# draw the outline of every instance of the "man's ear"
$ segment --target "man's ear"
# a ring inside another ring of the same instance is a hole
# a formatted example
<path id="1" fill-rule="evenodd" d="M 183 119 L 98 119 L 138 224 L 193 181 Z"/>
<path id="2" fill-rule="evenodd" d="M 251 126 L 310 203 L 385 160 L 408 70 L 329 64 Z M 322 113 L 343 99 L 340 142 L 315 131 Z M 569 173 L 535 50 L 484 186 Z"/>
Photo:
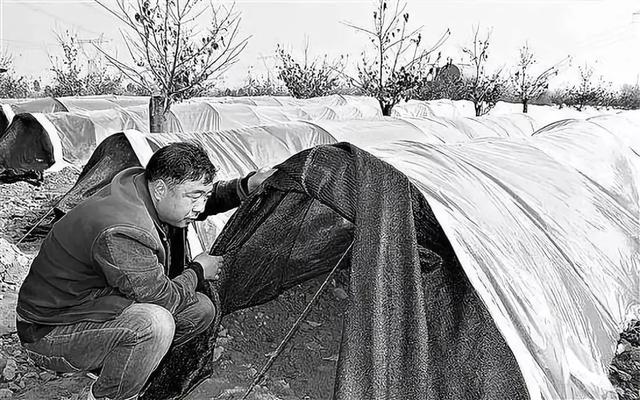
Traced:
<path id="1" fill-rule="evenodd" d="M 156 200 L 160 200 L 166 196 L 168 189 L 167 185 L 166 184 L 163 179 L 159 179 L 154 182 L 153 183 L 152 188 L 153 186 L 153 191 L 152 195 Z"/>

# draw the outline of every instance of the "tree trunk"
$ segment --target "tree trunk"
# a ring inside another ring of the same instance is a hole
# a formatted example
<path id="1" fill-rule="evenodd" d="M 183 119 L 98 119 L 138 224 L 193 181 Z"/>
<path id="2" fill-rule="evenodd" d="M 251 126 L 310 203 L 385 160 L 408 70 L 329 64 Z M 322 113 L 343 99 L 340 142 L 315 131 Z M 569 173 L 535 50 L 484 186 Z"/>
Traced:
<path id="1" fill-rule="evenodd" d="M 478 117 L 482 115 L 482 102 L 475 102 L 474 105 L 476 117 Z"/>
<path id="2" fill-rule="evenodd" d="M 528 111 L 528 99 L 523 99 L 522 103 L 523 105 L 523 113 L 527 113 Z"/>
<path id="3" fill-rule="evenodd" d="M 164 113 L 164 98 L 161 96 L 157 96 L 155 95 L 150 98 L 149 109 L 149 113 L 150 133 L 160 133 L 165 131 L 166 123 L 165 125 L 166 119 Z"/>
<path id="4" fill-rule="evenodd" d="M 391 113 L 393 106 L 392 104 L 386 104 L 381 101 L 379 101 L 382 111 L 383 116 L 391 116 Z"/>

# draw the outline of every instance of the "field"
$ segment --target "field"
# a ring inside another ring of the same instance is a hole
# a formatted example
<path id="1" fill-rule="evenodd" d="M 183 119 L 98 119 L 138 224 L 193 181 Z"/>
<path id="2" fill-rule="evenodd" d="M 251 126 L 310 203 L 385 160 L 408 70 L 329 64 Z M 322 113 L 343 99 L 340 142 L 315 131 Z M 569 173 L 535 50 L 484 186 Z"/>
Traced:
<path id="1" fill-rule="evenodd" d="M 270 303 L 235 313 L 223 319 L 219 338 L 215 374 L 199 386 L 188 396 L 187 400 L 228 399 L 239 399 L 295 321 L 321 284 L 321 280 L 315 280 L 296 287 Z M 269 400 L 320 399 L 331 398 L 342 327 L 342 315 L 348 303 L 346 291 L 347 277 L 340 274 L 318 300 L 298 332 L 275 363 L 260 386 L 256 387 L 248 398 Z M 3 283 L 0 301 L 0 360 L 0 398 L 13 398 L 27 400 L 80 400 L 79 394 L 92 380 L 83 374 L 61 375 L 39 368 L 27 359 L 20 346 L 12 320 L 15 313 L 17 285 Z M 78 174 L 75 170 L 68 168 L 47 176 L 43 185 L 38 187 L 22 182 L 0 185 L 0 241 L 0 261 L 15 261 L 15 253 L 5 244 L 17 242 L 55 202 L 57 198 L 72 186 Z M 623 333 L 611 370 L 611 379 L 616 385 L 621 400 L 640 399 L 640 326 L 632 326 Z M 27 258 L 15 263 L 21 267 L 13 270 L 13 276 L 25 275 L 29 259 L 36 254 L 46 229 L 38 229 L 19 245 L 19 249 Z M 44 227 L 51 223 L 51 219 L 45 219 Z"/>
<path id="2" fill-rule="evenodd" d="M 563 170 L 571 178 L 575 168 L 583 175 L 596 180 L 601 187 L 618 196 L 619 204 L 608 203 L 630 212 L 615 215 L 631 216 L 634 207 L 624 208 L 638 199 L 616 183 L 621 170 L 634 177 L 636 162 L 629 162 L 623 146 L 613 146 L 602 154 L 616 157 L 614 180 L 601 172 L 615 163 L 595 157 L 590 141 L 602 140 L 602 146 L 623 142 L 607 142 L 608 135 L 601 125 L 583 120 L 572 111 L 532 106 L 530 116 L 512 114 L 509 103 L 496 108 L 496 114 L 475 119 L 461 117 L 468 105 L 446 101 L 427 104 L 413 103 L 399 109 L 407 115 L 396 117 L 391 124 L 377 116 L 373 121 L 368 113 L 359 111 L 359 120 L 331 114 L 338 120 L 306 124 L 301 122 L 284 120 L 274 125 L 229 130 L 241 138 L 247 137 L 260 151 L 241 150 L 237 156 L 252 161 L 239 164 L 250 170 L 255 165 L 272 165 L 308 146 L 320 143 L 318 138 L 330 138 L 376 149 L 384 156 L 393 153 L 384 149 L 406 144 L 386 143 L 399 137 L 432 145 L 454 143 L 453 149 L 475 139 L 490 146 L 493 141 L 511 145 L 531 136 L 530 143 L 536 143 L 536 158 L 531 159 L 532 172 L 540 159 L 557 167 L 546 177 L 551 180 Z M 45 179 L 40 186 L 22 182 L 0 184 L 0 363 L 0 398 L 78 400 L 81 393 L 92 381 L 84 374 L 61 375 L 38 368 L 28 360 L 18 341 L 15 329 L 15 306 L 18 289 L 53 219 L 49 216 L 16 247 L 16 243 L 53 207 L 58 199 L 73 186 L 79 174 L 78 170 L 68 167 L 58 172 L 45 172 Z M 214 374 L 191 392 L 187 399 L 239 399 L 313 296 L 321 282 L 320 278 L 295 287 L 272 302 L 227 316 L 222 322 L 214 355 Z M 342 334 L 342 317 L 349 303 L 347 275 L 343 273 L 334 279 L 314 306 L 297 333 L 270 370 L 265 379 L 249 398 L 258 399 L 324 399 L 332 397 L 337 361 Z M 632 323 L 621 335 L 609 374 L 621 400 L 640 399 L 640 325 Z M 615 270 L 602 280 L 589 280 L 587 297 L 594 291 L 604 291 L 610 278 L 622 283 L 619 287 L 633 286 L 638 279 L 632 270 Z M 611 132 L 631 132 L 638 115 L 628 113 L 629 120 L 612 115 L 597 121 L 610 127 Z M 589 341 L 593 337 L 587 329 L 582 342 L 591 351 L 606 348 L 606 354 L 611 355 L 618 326 L 608 324 L 609 330 L 605 345 L 598 349 Z M 587 257 L 582 254 L 599 255 L 600 246 L 593 245 L 582 253 L 583 248 L 576 246 L 575 258 L 583 258 L 594 265 L 590 271 L 603 271 L 602 265 L 595 262 L 599 257 Z M 73 138 L 77 133 L 73 124 L 59 123 L 58 132 L 62 138 Z M 85 145 L 73 161 L 77 167 L 90 156 L 95 147 Z M 573 311 L 562 316 L 581 316 L 575 320 L 590 323 L 588 318 L 582 319 L 584 304 L 577 301 Z M 241 159 L 225 154 L 222 173 L 238 173 L 229 166 Z M 571 121 L 553 126 L 540 137 L 532 133 L 551 122 L 567 118 Z M 554 350 L 563 357 L 571 352 L 563 350 L 567 342 L 556 340 Z M 193 126 L 193 135 L 203 137 L 212 127 Z M 281 143 L 292 144 L 283 153 L 271 154 L 264 150 L 279 148 Z M 140 157 L 129 150 L 127 154 L 113 151 L 118 160 Z M 556 209 L 540 202 L 542 210 L 562 220 Z M 216 123 L 236 123 L 235 114 L 229 112 Z M 568 236 L 556 236 L 551 245 L 573 243 Z M 229 145 L 212 139 L 211 145 L 214 150 L 226 150 Z M 586 357 L 591 355 L 598 360 L 601 373 L 609 359 L 602 361 L 598 354 L 585 352 Z M 98 143 L 97 126 L 101 126 L 97 118 L 91 121 L 96 138 L 87 143 Z M 537 201 L 541 192 L 555 194 L 545 186 L 532 191 Z M 181 131 L 165 135 L 180 140 L 187 136 Z M 550 268 L 564 268 L 562 261 L 546 264 Z M 409 155 L 417 155 L 426 150 L 416 146 Z M 529 180 L 529 186 L 543 185 L 546 181 Z M 585 277 L 572 274 L 568 284 Z M 44 132 L 42 126 L 35 124 L 33 132 Z M 588 382 L 584 377 L 577 377 L 577 385 Z M 436 111 L 446 114 L 444 118 L 429 114 Z M 496 166 L 509 157 L 493 159 Z M 424 167 L 423 158 L 411 164 Z M 387 135 L 391 125 L 398 135 Z M 571 221 L 586 221 L 582 214 Z M 548 146 L 556 139 L 562 146 Z M 542 271 L 535 264 L 530 272 Z M 565 327 L 583 327 L 579 322 Z M 126 127 L 116 127 L 112 131 L 119 132 Z M 60 121 L 59 116 L 53 116 L 52 121 Z M 508 279 L 519 279 L 513 273 Z M 523 166 L 512 162 L 516 169 Z M 636 226 L 634 219 L 628 226 Z M 532 319 L 534 327 L 539 319 Z M 620 241 L 622 250 L 626 242 Z M 124 135 L 112 135 L 110 139 Z M 574 271 L 570 267 L 562 271 Z M 547 337 L 550 342 L 557 338 Z M 567 152 L 574 157 L 566 157 Z M 466 237 L 479 237 L 473 234 Z"/>

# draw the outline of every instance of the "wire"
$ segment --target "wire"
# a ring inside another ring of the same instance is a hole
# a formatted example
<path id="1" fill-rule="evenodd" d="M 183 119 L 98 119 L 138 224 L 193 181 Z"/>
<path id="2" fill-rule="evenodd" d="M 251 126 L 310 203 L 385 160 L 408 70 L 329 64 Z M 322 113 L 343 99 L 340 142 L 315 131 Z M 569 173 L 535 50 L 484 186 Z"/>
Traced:
<path id="1" fill-rule="evenodd" d="M 100 33 L 86 28 L 74 22 L 72 22 L 67 19 L 51 13 L 42 9 L 29 4 L 29 2 L 20 2 L 19 4 L 23 5 L 32 10 L 55 19 L 60 20 L 70 25 L 79 30 L 97 35 L 100 35 Z M 56 5 L 58 2 L 56 0 Z M 61 1 L 58 3 L 63 3 Z"/>

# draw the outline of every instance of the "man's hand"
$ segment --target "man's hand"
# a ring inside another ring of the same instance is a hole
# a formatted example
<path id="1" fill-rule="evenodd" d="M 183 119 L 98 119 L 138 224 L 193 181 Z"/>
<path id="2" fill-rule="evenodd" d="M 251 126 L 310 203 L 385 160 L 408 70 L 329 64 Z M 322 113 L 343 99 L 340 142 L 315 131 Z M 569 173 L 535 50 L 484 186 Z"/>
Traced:
<path id="1" fill-rule="evenodd" d="M 219 256 L 214 256 L 204 252 L 195 257 L 192 261 L 197 262 L 203 267 L 204 277 L 206 280 L 218 279 L 220 270 L 223 264 L 223 257 Z"/>
<path id="2" fill-rule="evenodd" d="M 249 177 L 247 184 L 248 189 L 250 194 L 252 192 L 274 173 L 276 172 L 276 169 L 267 167 L 263 167 L 265 168 L 258 169 L 255 174 Z"/>

